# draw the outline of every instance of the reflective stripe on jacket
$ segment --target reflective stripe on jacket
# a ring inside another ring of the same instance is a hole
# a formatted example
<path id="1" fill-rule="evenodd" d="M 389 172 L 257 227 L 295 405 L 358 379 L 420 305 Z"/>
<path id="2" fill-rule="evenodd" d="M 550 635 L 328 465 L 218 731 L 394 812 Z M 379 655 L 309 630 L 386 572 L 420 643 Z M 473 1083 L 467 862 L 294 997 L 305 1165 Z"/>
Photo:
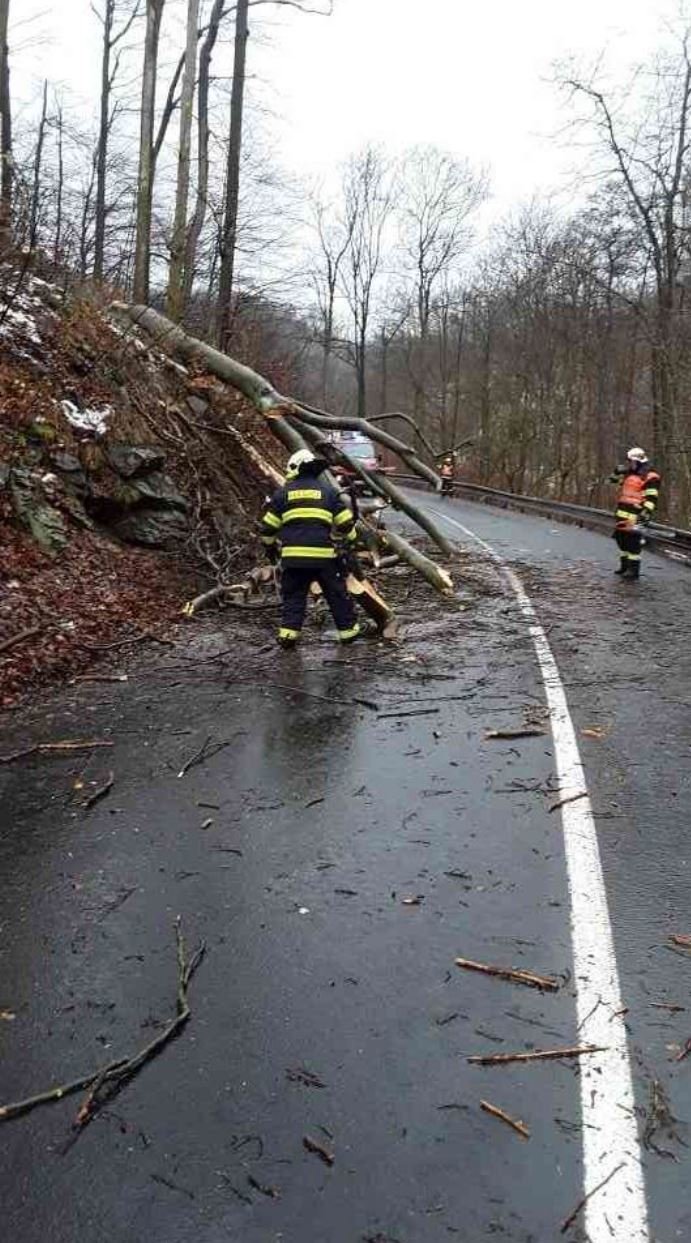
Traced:
<path id="1" fill-rule="evenodd" d="M 628 472 L 621 476 L 615 516 L 619 525 L 623 526 L 635 523 L 645 509 L 651 516 L 657 506 L 661 479 L 659 473 L 654 470 L 650 470 L 643 474 Z"/>
<path id="2" fill-rule="evenodd" d="M 350 506 L 344 502 L 342 495 L 330 484 L 316 476 L 302 472 L 298 477 L 285 483 L 272 497 L 262 517 L 262 542 L 268 547 L 280 541 L 282 559 L 294 565 L 305 566 L 335 559 L 337 552 L 334 537 L 353 543 L 356 539 L 355 520 Z"/>

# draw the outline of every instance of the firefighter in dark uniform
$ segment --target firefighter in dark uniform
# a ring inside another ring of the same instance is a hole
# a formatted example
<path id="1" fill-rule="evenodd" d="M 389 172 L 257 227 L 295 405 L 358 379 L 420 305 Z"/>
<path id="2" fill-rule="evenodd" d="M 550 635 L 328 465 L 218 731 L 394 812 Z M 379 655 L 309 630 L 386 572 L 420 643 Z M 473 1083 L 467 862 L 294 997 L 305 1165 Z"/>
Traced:
<path id="1" fill-rule="evenodd" d="M 657 506 L 661 481 L 660 474 L 650 467 L 645 451 L 638 446 L 628 451 L 626 464 L 618 467 L 610 479 L 619 485 L 615 517 L 616 523 L 614 535 L 621 554 L 619 569 L 614 572 L 624 578 L 635 580 L 639 579 L 642 541 L 642 528 L 649 524 Z"/>
<path id="2" fill-rule="evenodd" d="M 262 518 L 262 541 L 271 560 L 281 562 L 282 613 L 278 639 L 282 647 L 293 648 L 299 640 L 305 615 L 309 588 L 314 581 L 319 584 L 336 624 L 341 643 L 350 643 L 361 636 L 353 602 L 346 591 L 343 572 L 344 560 L 356 561 L 353 548 L 357 537 L 353 512 L 333 485 L 321 477 L 328 464 L 304 448 L 293 454 L 287 464 L 286 482 L 275 493 L 268 503 Z M 343 544 L 345 555 L 337 546 L 337 542 Z"/>

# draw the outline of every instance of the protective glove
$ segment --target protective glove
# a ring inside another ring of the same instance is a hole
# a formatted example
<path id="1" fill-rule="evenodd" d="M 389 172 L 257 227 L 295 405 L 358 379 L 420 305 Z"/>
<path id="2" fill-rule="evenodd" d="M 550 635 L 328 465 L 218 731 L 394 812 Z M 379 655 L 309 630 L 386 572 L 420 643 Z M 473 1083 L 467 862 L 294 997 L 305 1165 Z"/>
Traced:
<path id="1" fill-rule="evenodd" d="M 266 547 L 266 553 L 268 560 L 271 565 L 276 565 L 280 558 L 280 548 L 275 544 Z"/>
<path id="2" fill-rule="evenodd" d="M 344 555 L 344 560 L 347 572 L 351 573 L 354 577 L 361 581 L 365 576 L 362 566 L 356 553 L 351 550 L 347 550 Z"/>

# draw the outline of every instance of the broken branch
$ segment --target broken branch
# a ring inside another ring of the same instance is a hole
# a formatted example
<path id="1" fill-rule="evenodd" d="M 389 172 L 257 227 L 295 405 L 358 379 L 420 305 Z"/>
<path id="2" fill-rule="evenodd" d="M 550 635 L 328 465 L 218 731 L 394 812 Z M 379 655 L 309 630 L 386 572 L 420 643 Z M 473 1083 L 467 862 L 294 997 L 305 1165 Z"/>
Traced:
<path id="1" fill-rule="evenodd" d="M 307 1135 L 303 1137 L 303 1145 L 306 1150 L 319 1156 L 322 1161 L 330 1167 L 334 1165 L 335 1157 L 333 1153 L 320 1143 Z"/>
<path id="2" fill-rule="evenodd" d="M 461 968 L 478 972 L 545 991 L 558 991 L 561 983 L 553 977 L 546 977 L 521 969 L 505 968 L 473 961 L 458 956 L 455 960 L 456 965 Z"/>
<path id="3" fill-rule="evenodd" d="M 572 1212 L 563 1222 L 560 1229 L 560 1233 L 564 1234 L 575 1222 L 580 1213 L 588 1201 L 611 1180 L 618 1171 L 622 1169 L 625 1163 L 621 1162 L 610 1174 L 585 1195 L 580 1200 Z"/>
<path id="4" fill-rule="evenodd" d="M 497 1065 L 513 1063 L 525 1063 L 543 1060 L 557 1060 L 563 1058 L 571 1058 L 604 1051 L 606 1047 L 590 1045 L 584 1045 L 528 1052 L 486 1055 L 472 1055 L 467 1058 L 468 1063 L 479 1065 Z"/>
<path id="5" fill-rule="evenodd" d="M 0 764 L 8 763 L 17 759 L 26 757 L 39 753 L 59 753 L 108 747 L 112 747 L 115 744 L 111 741 L 62 741 L 51 743 L 40 743 L 28 748 L 11 753 L 0 757 Z"/>
<path id="6" fill-rule="evenodd" d="M 0 1107 L 0 1121 L 6 1121 L 30 1111 L 40 1105 L 61 1100 L 66 1096 L 87 1087 L 88 1093 L 77 1115 L 74 1126 L 80 1128 L 88 1123 L 99 1109 L 117 1092 L 181 1030 L 191 1016 L 187 993 L 188 986 L 205 953 L 205 942 L 201 941 L 191 958 L 187 960 L 179 916 L 174 923 L 176 939 L 178 967 L 177 1012 L 155 1039 L 131 1057 L 118 1059 L 95 1071 L 26 1099 Z"/>
<path id="7" fill-rule="evenodd" d="M 530 1139 L 530 1132 L 523 1121 L 514 1119 L 502 1109 L 493 1105 L 485 1100 L 481 1100 L 480 1105 L 481 1109 L 504 1122 L 522 1137 L 526 1139 Z"/>

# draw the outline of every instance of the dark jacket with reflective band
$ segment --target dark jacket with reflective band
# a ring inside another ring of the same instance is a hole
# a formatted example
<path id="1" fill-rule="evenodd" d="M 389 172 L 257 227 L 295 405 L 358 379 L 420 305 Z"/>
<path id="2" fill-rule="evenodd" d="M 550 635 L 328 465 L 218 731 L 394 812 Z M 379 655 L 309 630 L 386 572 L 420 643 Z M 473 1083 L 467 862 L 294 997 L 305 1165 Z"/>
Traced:
<path id="1" fill-rule="evenodd" d="M 284 562 L 297 566 L 316 566 L 333 560 L 337 554 L 334 538 L 354 542 L 356 538 L 354 514 L 342 496 L 331 484 L 317 476 L 303 471 L 299 476 L 286 482 L 272 497 L 266 508 L 261 523 L 262 531 L 261 540 L 267 547 L 279 540 L 281 547 L 281 557 Z"/>
<path id="2" fill-rule="evenodd" d="M 661 480 L 659 473 L 651 469 L 642 473 L 626 471 L 617 472 L 615 477 L 620 486 L 617 501 L 616 515 L 617 525 L 623 527 L 635 524 L 645 510 L 651 517 L 657 505 Z"/>

